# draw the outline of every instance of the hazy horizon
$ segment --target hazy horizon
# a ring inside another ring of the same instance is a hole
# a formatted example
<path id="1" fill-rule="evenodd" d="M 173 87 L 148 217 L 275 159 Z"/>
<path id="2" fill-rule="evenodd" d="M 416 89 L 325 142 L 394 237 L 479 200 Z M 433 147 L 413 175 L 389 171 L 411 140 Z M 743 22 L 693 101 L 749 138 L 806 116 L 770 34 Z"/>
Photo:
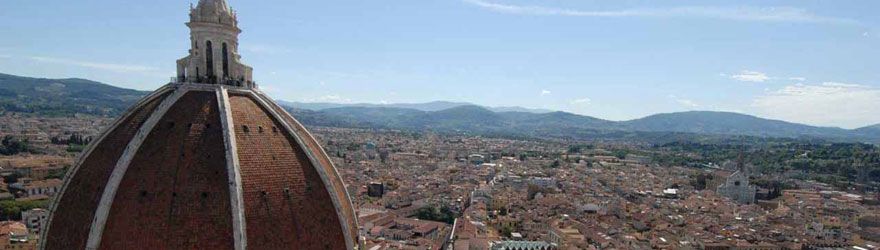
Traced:
<path id="1" fill-rule="evenodd" d="M 304 102 L 363 103 L 422 103 L 440 100 L 496 107 L 520 107 L 563 111 L 615 121 L 636 119 L 654 114 L 696 110 L 729 111 L 802 124 L 852 129 L 880 123 L 880 72 L 873 66 L 880 57 L 876 10 L 879 2 L 721 1 L 708 3 L 692 1 L 582 1 L 468 0 L 394 1 L 385 5 L 363 2 L 260 1 L 254 2 L 230 0 L 244 31 L 240 40 L 242 61 L 255 67 L 255 79 L 266 93 L 277 99 Z M 0 68 L 8 74 L 52 78 L 84 78 L 127 88 L 151 90 L 166 83 L 175 70 L 174 61 L 186 55 L 188 47 L 187 14 L 190 1 L 121 2 L 102 0 L 79 2 L 52 0 L 43 2 L 9 1 L 0 3 L 0 25 L 7 34 L 0 38 Z"/>

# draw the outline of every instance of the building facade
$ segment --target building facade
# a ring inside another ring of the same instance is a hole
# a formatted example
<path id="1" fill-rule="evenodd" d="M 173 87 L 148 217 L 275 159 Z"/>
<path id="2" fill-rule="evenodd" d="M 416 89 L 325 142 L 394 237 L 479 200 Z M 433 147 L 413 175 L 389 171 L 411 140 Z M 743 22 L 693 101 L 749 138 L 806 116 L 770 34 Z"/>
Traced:
<path id="1" fill-rule="evenodd" d="M 717 187 L 716 192 L 717 194 L 731 199 L 742 204 L 755 204 L 756 187 L 750 184 L 749 177 L 746 171 L 741 170 L 736 172 L 727 179 L 722 184 Z"/>
<path id="2" fill-rule="evenodd" d="M 30 235 L 40 235 L 40 229 L 44 227 L 45 223 L 48 219 L 49 213 L 47 210 L 39 208 L 29 210 L 21 212 L 22 219 L 26 226 Z"/>

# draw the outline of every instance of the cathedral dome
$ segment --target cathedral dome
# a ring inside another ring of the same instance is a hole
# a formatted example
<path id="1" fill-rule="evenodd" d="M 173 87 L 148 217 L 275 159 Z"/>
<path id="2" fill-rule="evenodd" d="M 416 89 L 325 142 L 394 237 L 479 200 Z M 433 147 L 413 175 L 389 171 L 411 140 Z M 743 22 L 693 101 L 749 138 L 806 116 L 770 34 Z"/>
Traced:
<path id="1" fill-rule="evenodd" d="M 355 249 L 357 244 L 357 226 L 354 211 L 343 182 L 326 154 L 309 132 L 283 109 L 258 90 L 250 88 L 190 83 L 173 83 L 160 88 L 134 106 L 85 151 L 68 175 L 60 194 L 53 203 L 51 216 L 42 244 L 42 249 Z"/>
<path id="2" fill-rule="evenodd" d="M 202 0 L 191 12 L 191 48 L 188 56 L 177 61 L 178 75 L 168 84 L 144 98 L 131 108 L 86 149 L 68 173 L 58 196 L 53 199 L 50 218 L 41 238 L 41 249 L 272 249 L 356 249 L 358 245 L 356 216 L 345 186 L 329 158 L 311 134 L 287 112 L 260 91 L 252 80 L 252 68 L 242 63 L 238 51 L 238 33 L 235 16 L 224 0 Z"/>

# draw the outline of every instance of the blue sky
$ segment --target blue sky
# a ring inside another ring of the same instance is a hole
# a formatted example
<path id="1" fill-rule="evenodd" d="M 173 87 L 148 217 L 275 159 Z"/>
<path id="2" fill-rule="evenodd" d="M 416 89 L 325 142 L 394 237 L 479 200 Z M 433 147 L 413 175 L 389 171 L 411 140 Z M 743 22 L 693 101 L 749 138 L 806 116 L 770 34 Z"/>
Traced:
<path id="1" fill-rule="evenodd" d="M 228 0 L 238 15 L 242 32 L 240 45 L 243 61 L 255 68 L 255 78 L 263 90 L 276 98 L 292 101 L 323 102 L 413 103 L 440 100 L 469 102 L 492 106 L 519 106 L 567 111 L 612 120 L 628 120 L 656 113 L 695 110 L 731 111 L 814 125 L 853 128 L 880 123 L 880 16 L 876 15 L 880 1 L 711 1 L 538 0 L 434 0 L 336 1 Z M 42 0 L 0 0 L 0 73 L 56 78 L 81 77 L 124 87 L 148 90 L 164 85 L 174 73 L 175 60 L 187 54 L 189 1 Z"/>

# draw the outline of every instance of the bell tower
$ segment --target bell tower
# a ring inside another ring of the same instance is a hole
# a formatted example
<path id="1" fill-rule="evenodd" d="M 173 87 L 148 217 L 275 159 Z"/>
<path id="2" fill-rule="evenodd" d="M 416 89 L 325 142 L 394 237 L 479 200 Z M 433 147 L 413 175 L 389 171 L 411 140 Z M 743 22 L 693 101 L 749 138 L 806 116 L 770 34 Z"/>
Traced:
<path id="1" fill-rule="evenodd" d="M 188 56 L 177 61 L 177 82 L 209 84 L 220 84 L 233 86 L 253 88 L 255 84 L 252 79 L 252 68 L 244 64 L 238 51 L 238 36 L 241 32 L 237 25 L 238 21 L 235 13 L 228 5 L 226 0 L 200 0 L 196 8 L 191 7 L 190 20 L 187 24 L 191 31 L 191 48 Z"/>

